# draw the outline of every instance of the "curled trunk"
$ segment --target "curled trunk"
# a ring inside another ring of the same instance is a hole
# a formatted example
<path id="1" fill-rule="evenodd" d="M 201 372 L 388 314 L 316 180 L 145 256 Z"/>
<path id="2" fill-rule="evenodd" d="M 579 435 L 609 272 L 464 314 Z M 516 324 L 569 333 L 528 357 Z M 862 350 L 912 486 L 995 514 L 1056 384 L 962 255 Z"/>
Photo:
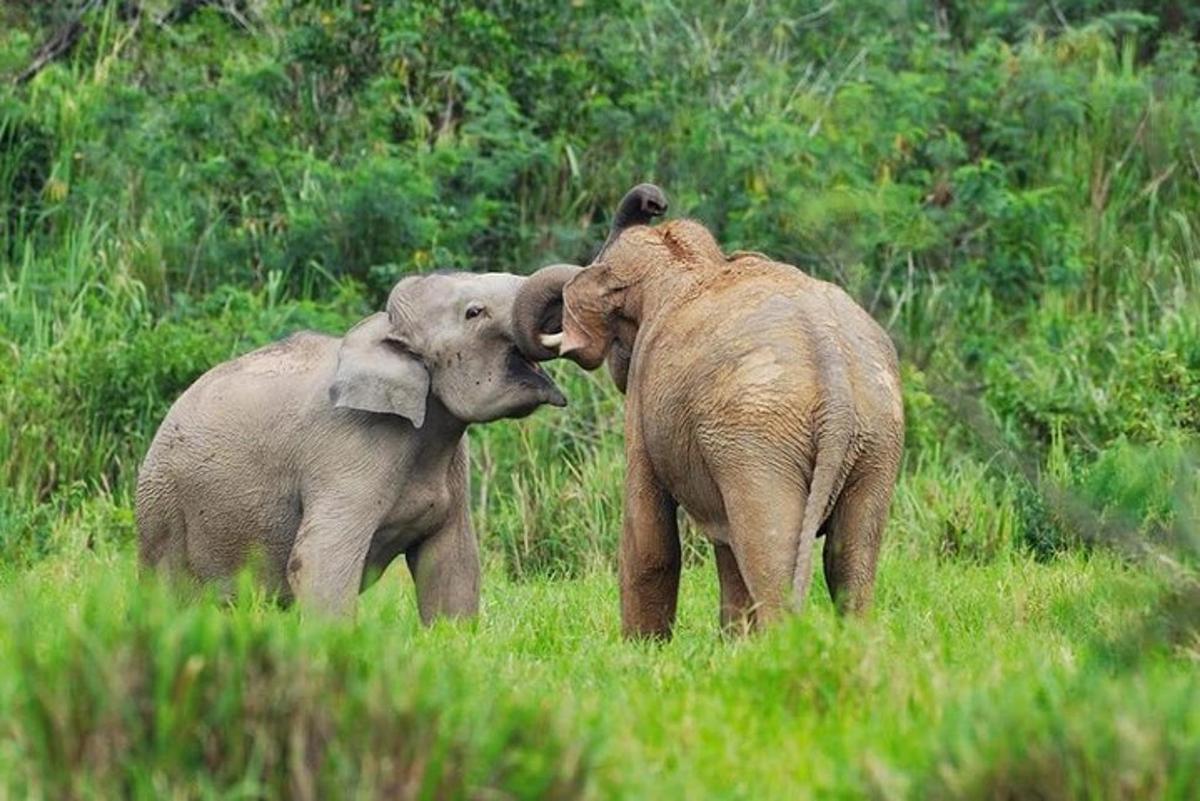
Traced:
<path id="1" fill-rule="evenodd" d="M 560 334 L 562 330 L 563 292 L 564 286 L 584 268 L 574 265 L 558 264 L 545 267 L 528 278 L 518 293 L 513 310 L 513 327 L 516 343 L 526 356 L 538 361 L 545 361 L 558 357 L 558 347 L 549 347 L 541 341 L 544 335 Z M 666 212 L 668 203 L 664 192 L 654 184 L 642 183 L 629 190 L 618 205 L 609 234 L 597 257 L 602 256 L 606 248 L 629 226 L 648 224 Z M 622 348 L 622 353 L 614 354 L 608 363 L 614 379 L 623 392 L 628 373 L 629 356 Z"/>
<path id="2" fill-rule="evenodd" d="M 546 361 L 558 357 L 557 348 L 548 348 L 541 341 L 541 335 L 560 333 L 562 329 L 563 297 L 563 286 L 583 269 L 574 265 L 558 264 L 544 267 L 526 280 L 517 294 L 513 309 L 513 329 L 517 346 L 529 357 L 538 361 Z"/>

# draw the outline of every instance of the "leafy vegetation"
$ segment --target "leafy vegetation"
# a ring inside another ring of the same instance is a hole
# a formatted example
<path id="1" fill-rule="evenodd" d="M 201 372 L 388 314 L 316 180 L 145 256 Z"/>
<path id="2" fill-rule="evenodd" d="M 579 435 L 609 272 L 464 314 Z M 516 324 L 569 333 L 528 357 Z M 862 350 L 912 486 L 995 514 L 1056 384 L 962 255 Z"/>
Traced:
<path id="1" fill-rule="evenodd" d="M 1190 798 L 1200 793 L 1200 487 L 1195 464 L 1200 415 L 1200 11 L 1175 1 L 688 2 L 354 2 L 88 2 L 74 46 L 25 81 L 0 87 L 0 743 L 0 793 L 32 797 L 637 797 Z M 758 249 L 846 287 L 893 333 L 903 357 L 909 440 L 872 619 L 839 622 L 818 589 L 805 616 L 744 643 L 718 639 L 711 555 L 690 532 L 679 637 L 661 649 L 620 642 L 612 570 L 620 513 L 621 399 L 605 378 L 556 365 L 572 407 L 472 431 L 474 514 L 487 562 L 485 614 L 477 624 L 420 631 L 399 570 L 368 592 L 355 628 L 304 621 L 247 593 L 233 608 L 182 602 L 134 573 L 131 495 L 139 460 L 170 402 L 208 366 L 302 327 L 337 332 L 375 307 L 399 275 L 440 268 L 528 271 L 551 261 L 587 261 L 620 194 L 641 179 L 663 184 L 676 212 L 703 219 L 729 248 Z M 13 2 L 0 7 L 0 75 L 18 77 L 83 4 Z"/>

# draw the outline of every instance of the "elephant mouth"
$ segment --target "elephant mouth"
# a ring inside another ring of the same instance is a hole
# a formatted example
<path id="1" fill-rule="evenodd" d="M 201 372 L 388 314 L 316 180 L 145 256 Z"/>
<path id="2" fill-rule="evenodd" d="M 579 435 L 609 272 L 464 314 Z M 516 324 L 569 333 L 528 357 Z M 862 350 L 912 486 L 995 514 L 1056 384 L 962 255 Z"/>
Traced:
<path id="1" fill-rule="evenodd" d="M 514 345 L 509 352 L 507 362 L 507 369 L 509 380 L 533 390 L 539 395 L 539 401 L 564 408 L 567 404 L 565 396 L 539 363 L 529 358 Z"/>

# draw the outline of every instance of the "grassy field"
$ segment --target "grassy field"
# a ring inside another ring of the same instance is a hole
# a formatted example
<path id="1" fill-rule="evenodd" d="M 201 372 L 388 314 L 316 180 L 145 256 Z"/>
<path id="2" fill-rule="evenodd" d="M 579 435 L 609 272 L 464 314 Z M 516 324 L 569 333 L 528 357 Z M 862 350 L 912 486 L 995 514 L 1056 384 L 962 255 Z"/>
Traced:
<path id="1" fill-rule="evenodd" d="M 365 594 L 358 626 L 322 626 L 247 598 L 233 609 L 179 604 L 158 589 L 138 585 L 129 555 L 48 561 L 3 588 L 1 704 L 12 738 L 3 751 L 4 774 L 12 796 L 185 797 L 230 791 L 247 796 L 327 797 L 360 794 L 490 797 L 487 790 L 524 797 L 596 797 L 881 798 L 1189 798 L 1200 781 L 1200 707 L 1194 659 L 1162 624 L 1177 599 L 1154 578 L 1106 556 L 1065 558 L 1046 564 L 1015 556 L 986 564 L 952 565 L 893 548 L 882 566 L 877 612 L 869 622 L 841 622 L 821 595 L 796 622 L 749 640 L 725 641 L 716 636 L 716 591 L 711 566 L 695 566 L 685 573 L 679 633 L 669 646 L 633 645 L 619 639 L 614 580 L 605 572 L 591 572 L 576 580 L 511 582 L 495 569 L 487 577 L 483 617 L 475 624 L 419 628 L 407 578 L 394 575 Z"/>
<path id="2" fill-rule="evenodd" d="M 1190 799 L 1200 796 L 1200 207 L 1200 13 L 1178 1 L 725 2 L 383 3 L 137 1 L 0 5 L 0 798 L 573 798 Z M 761 250 L 847 288 L 891 332 L 901 351 L 908 438 L 872 616 L 840 621 L 818 581 L 805 614 L 755 638 L 718 636 L 715 570 L 707 544 L 685 526 L 685 575 L 677 637 L 661 647 L 620 640 L 614 569 L 623 477 L 622 400 L 604 376 L 553 365 L 572 406 L 472 430 L 472 511 L 486 561 L 484 612 L 476 623 L 419 628 L 408 575 L 395 569 L 365 595 L 354 626 L 309 620 L 270 604 L 247 582 L 233 605 L 181 598 L 136 574 L 132 496 L 138 463 L 171 401 L 209 366 L 304 327 L 337 334 L 374 309 L 401 275 L 442 268 L 530 271 L 550 261 L 585 261 L 603 237 L 613 203 L 641 179 L 663 184 L 677 213 L 703 219 L 727 247 Z M 85 7 L 74 46 L 30 76 L 41 46 Z"/>

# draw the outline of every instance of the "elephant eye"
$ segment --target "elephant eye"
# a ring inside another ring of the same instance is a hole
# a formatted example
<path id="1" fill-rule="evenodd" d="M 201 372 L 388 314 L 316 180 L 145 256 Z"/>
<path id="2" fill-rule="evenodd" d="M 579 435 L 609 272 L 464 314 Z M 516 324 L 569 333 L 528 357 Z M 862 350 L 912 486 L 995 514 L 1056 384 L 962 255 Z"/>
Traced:
<path id="1" fill-rule="evenodd" d="M 480 316 L 486 312 L 485 307 L 479 304 L 470 304 L 465 311 L 465 319 L 470 320 Z"/>

